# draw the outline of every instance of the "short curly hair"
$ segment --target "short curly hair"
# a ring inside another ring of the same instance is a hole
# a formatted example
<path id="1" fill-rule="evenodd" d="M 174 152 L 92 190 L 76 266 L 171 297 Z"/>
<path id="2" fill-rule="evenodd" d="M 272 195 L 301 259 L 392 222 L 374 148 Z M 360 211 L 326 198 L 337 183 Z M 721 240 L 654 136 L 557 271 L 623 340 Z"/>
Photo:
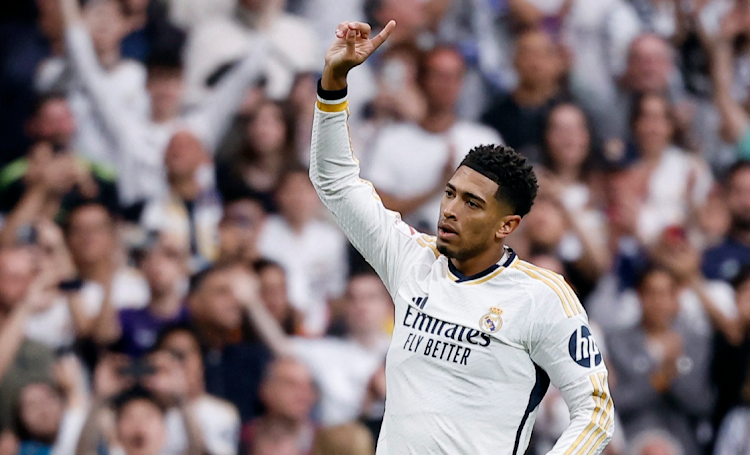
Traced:
<path id="1" fill-rule="evenodd" d="M 471 150 L 462 161 L 460 165 L 465 166 L 483 175 L 498 184 L 498 189 L 494 196 L 499 200 L 509 204 L 514 214 L 522 217 L 529 213 L 536 197 L 538 189 L 538 182 L 532 166 L 527 162 L 526 158 L 510 147 L 502 145 L 479 145 Z"/>

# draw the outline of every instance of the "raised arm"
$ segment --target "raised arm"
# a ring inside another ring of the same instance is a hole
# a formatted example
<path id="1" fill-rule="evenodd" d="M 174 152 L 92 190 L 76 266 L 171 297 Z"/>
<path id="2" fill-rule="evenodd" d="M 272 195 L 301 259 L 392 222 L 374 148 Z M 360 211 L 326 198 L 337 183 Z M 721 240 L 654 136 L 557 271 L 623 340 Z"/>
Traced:
<path id="1" fill-rule="evenodd" d="M 310 178 L 324 205 L 331 211 L 339 225 L 354 246 L 374 268 L 392 295 L 397 289 L 405 264 L 422 259 L 434 261 L 438 254 L 433 243 L 401 221 L 398 213 L 386 210 L 371 184 L 361 179 L 359 165 L 353 154 L 348 126 L 347 75 L 350 70 L 364 61 L 385 41 L 395 26 L 392 20 L 378 35 L 370 40 L 370 28 L 368 24 L 343 22 L 336 30 L 336 39 L 326 54 L 326 63 L 318 89 L 318 97 L 313 126 L 310 169 Z"/>
<path id="2" fill-rule="evenodd" d="M 250 84 L 259 79 L 263 72 L 267 54 L 265 42 L 259 41 L 253 45 L 248 53 L 239 63 L 236 68 L 232 69 L 196 111 L 187 115 L 185 121 L 188 125 L 189 129 L 197 135 L 208 152 L 213 154 L 227 130 L 233 117 L 239 109 L 245 98 L 245 93 Z"/>

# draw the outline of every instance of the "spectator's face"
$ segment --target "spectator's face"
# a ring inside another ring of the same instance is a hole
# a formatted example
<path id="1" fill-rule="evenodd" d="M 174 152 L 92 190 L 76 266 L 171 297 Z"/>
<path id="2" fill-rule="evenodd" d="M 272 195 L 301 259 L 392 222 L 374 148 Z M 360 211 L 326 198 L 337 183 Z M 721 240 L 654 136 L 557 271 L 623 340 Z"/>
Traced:
<path id="1" fill-rule="evenodd" d="M 256 248 L 257 242 L 265 216 L 262 206 L 256 201 L 246 199 L 233 202 L 225 207 L 223 218 L 219 225 L 220 247 L 220 258 L 225 259 L 252 260 L 257 257 Z"/>
<path id="2" fill-rule="evenodd" d="M 561 105 L 551 111 L 546 136 L 550 157 L 556 168 L 580 168 L 588 156 L 590 145 L 590 137 L 583 112 L 579 108 L 572 105 Z"/>
<path id="3" fill-rule="evenodd" d="M 640 101 L 639 114 L 634 124 L 636 140 L 638 144 L 640 153 L 645 157 L 649 157 L 660 153 L 670 144 L 673 133 L 673 125 L 669 113 L 670 106 L 668 106 L 664 99 L 657 96 L 649 96 Z"/>
<path id="4" fill-rule="evenodd" d="M 31 126 L 31 134 L 35 139 L 49 142 L 56 146 L 67 147 L 76 131 L 76 127 L 75 120 L 69 105 L 65 99 L 59 99 L 55 98 L 44 103 L 33 120 Z"/>
<path id="5" fill-rule="evenodd" d="M 253 448 L 251 452 L 254 455 L 303 455 L 302 451 L 298 446 L 296 435 L 292 433 L 281 436 L 271 436 L 264 434 L 259 434 L 253 442 Z"/>
<path id="6" fill-rule="evenodd" d="M 306 173 L 300 172 L 295 172 L 286 177 L 277 194 L 277 200 L 282 216 L 291 224 L 297 226 L 302 226 L 315 217 L 319 209 L 319 200 L 315 191 Z"/>
<path id="7" fill-rule="evenodd" d="M 259 275 L 261 296 L 264 304 L 268 310 L 277 321 L 281 321 L 285 318 L 290 307 L 288 298 L 286 276 L 284 270 L 279 267 L 273 266 L 269 266 L 262 270 Z"/>
<path id="8" fill-rule="evenodd" d="M 383 332 L 389 317 L 389 312 L 392 312 L 392 304 L 387 291 L 378 277 L 366 275 L 353 278 L 349 283 L 348 290 L 348 301 L 346 308 L 347 327 L 353 333 L 362 333 Z"/>
<path id="9" fill-rule="evenodd" d="M 156 296 L 165 295 L 174 292 L 178 287 L 182 283 L 187 279 L 187 274 L 188 268 L 187 263 L 189 254 L 186 247 L 174 239 L 163 237 L 152 249 L 146 256 L 142 264 L 142 271 L 148 282 L 152 294 Z"/>
<path id="10" fill-rule="evenodd" d="M 119 413 L 116 424 L 117 437 L 126 455 L 155 455 L 159 454 L 166 438 L 166 431 L 163 414 L 157 406 L 148 400 L 139 399 L 131 402 L 124 406 Z"/>
<path id="11" fill-rule="evenodd" d="M 150 97 L 152 112 L 157 119 L 169 119 L 177 116 L 180 108 L 184 90 L 184 84 L 181 71 L 177 69 L 155 68 L 150 68 L 147 83 L 147 89 Z"/>
<path id="12" fill-rule="evenodd" d="M 206 277 L 191 301 L 191 314 L 201 322 L 219 330 L 232 331 L 240 328 L 242 321 L 242 306 L 233 293 L 231 285 L 232 281 L 236 276 L 236 271 L 232 269 L 223 269 L 212 273 Z"/>
<path id="13" fill-rule="evenodd" d="M 161 347 L 172 354 L 175 358 L 179 359 L 180 363 L 184 370 L 191 397 L 200 393 L 204 390 L 203 376 L 204 374 L 203 364 L 200 347 L 195 337 L 190 332 L 173 332 L 163 342 Z"/>
<path id="14" fill-rule="evenodd" d="M 77 209 L 70 214 L 69 227 L 67 234 L 68 245 L 74 260 L 79 265 L 87 265 L 96 264 L 107 260 L 115 254 L 117 239 L 112 219 L 104 207 L 92 204 Z"/>
<path id="15" fill-rule="evenodd" d="M 267 156 L 271 154 L 278 153 L 285 145 L 288 125 L 286 123 L 281 107 L 274 103 L 270 102 L 266 102 L 260 106 L 248 124 L 247 133 L 247 138 L 253 151 L 262 156 Z"/>
<path id="16" fill-rule="evenodd" d="M 729 183 L 727 194 L 727 204 L 731 214 L 733 226 L 745 230 L 750 230 L 750 168 L 745 168 L 736 172 Z"/>
<path id="17" fill-rule="evenodd" d="M 529 239 L 532 244 L 542 248 L 554 251 L 561 241 L 567 229 L 564 215 L 561 208 L 549 199 L 539 198 L 535 203 L 531 211 L 527 216 L 525 225 Z"/>
<path id="18" fill-rule="evenodd" d="M 32 436 L 43 441 L 53 441 L 59 429 L 63 411 L 63 405 L 61 397 L 54 391 L 50 385 L 42 383 L 38 383 L 28 385 L 22 389 L 19 398 L 19 407 L 20 417 L 23 424 Z"/>
<path id="19" fill-rule="evenodd" d="M 539 31 L 533 31 L 521 35 L 516 42 L 515 66 L 521 85 L 534 88 L 548 87 L 556 83 L 560 75 L 562 65 L 553 43 L 546 33 Z"/>
<path id="20" fill-rule="evenodd" d="M 452 110 L 456 107 L 463 85 L 463 78 L 465 70 L 463 59 L 460 55 L 452 51 L 447 50 L 440 50 L 428 57 L 425 70 L 423 84 L 424 90 L 428 101 L 433 109 L 441 109 Z"/>
<path id="21" fill-rule="evenodd" d="M 125 7 L 129 14 L 138 14 L 142 13 L 146 11 L 151 0 L 125 0 L 124 3 Z"/>
<path id="22" fill-rule="evenodd" d="M 0 251 L 0 309 L 9 309 L 22 300 L 25 296 L 29 287 L 35 276 L 35 269 L 33 257 L 31 252 L 25 249 L 14 249 L 8 250 Z"/>
<path id="23" fill-rule="evenodd" d="M 436 246 L 439 252 L 458 261 L 464 261 L 474 258 L 491 250 L 497 249 L 499 242 L 517 227 L 521 217 L 513 215 L 510 207 L 505 203 L 498 200 L 495 196 L 499 186 L 487 177 L 465 166 L 460 166 L 449 181 L 441 201 L 440 214 Z"/>
<path id="24" fill-rule="evenodd" d="M 120 6 L 116 0 L 98 0 L 93 2 L 88 3 L 84 11 L 84 19 L 90 31 L 96 52 L 101 55 L 102 54 L 115 51 L 119 49 L 121 41 L 127 33 L 127 25 Z"/>
<path id="25" fill-rule="evenodd" d="M 165 154 L 165 164 L 168 175 L 172 178 L 194 178 L 196 172 L 200 166 L 208 161 L 208 155 L 197 138 L 191 132 L 182 131 L 174 134 L 170 141 Z"/>
<path id="26" fill-rule="evenodd" d="M 679 310 L 679 305 L 677 293 L 677 287 L 674 278 L 665 271 L 658 270 L 650 273 L 643 281 L 640 287 L 637 291 L 642 306 L 643 322 L 651 327 L 666 328 L 670 327 Z"/>
<path id="27" fill-rule="evenodd" d="M 669 81 L 673 68 L 668 44 L 655 35 L 648 35 L 636 39 L 631 45 L 628 58 L 628 65 L 625 75 L 627 83 L 631 89 L 638 93 L 662 93 L 668 88 Z"/>
<path id="28" fill-rule="evenodd" d="M 301 422 L 307 420 L 315 403 L 316 397 L 312 376 L 304 365 L 292 359 L 282 359 L 274 362 L 267 367 L 272 369 L 261 386 L 260 396 L 270 415 L 287 419 L 297 422 Z"/>

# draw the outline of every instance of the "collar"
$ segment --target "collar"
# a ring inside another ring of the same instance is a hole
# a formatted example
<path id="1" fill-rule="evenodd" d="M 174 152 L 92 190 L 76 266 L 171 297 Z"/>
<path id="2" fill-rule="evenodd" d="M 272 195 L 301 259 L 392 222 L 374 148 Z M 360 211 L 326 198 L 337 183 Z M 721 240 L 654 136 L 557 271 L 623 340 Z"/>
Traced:
<path id="1" fill-rule="evenodd" d="M 447 276 L 453 281 L 457 283 L 476 284 L 484 283 L 498 275 L 506 268 L 510 266 L 517 256 L 515 252 L 510 247 L 504 246 L 505 251 L 503 255 L 497 263 L 478 273 L 468 276 L 463 274 L 455 268 L 450 259 L 448 259 L 448 272 Z"/>

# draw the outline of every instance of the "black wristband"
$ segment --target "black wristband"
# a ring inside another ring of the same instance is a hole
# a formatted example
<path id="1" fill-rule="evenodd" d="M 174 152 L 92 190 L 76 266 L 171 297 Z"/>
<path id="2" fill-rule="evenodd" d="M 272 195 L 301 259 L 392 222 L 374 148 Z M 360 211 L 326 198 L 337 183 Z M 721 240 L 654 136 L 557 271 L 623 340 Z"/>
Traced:
<path id="1" fill-rule="evenodd" d="M 332 101 L 341 99 L 346 97 L 348 92 L 348 87 L 344 87 L 343 89 L 330 91 L 323 89 L 321 83 L 322 79 L 319 79 L 317 86 L 317 94 L 321 99 Z"/>

